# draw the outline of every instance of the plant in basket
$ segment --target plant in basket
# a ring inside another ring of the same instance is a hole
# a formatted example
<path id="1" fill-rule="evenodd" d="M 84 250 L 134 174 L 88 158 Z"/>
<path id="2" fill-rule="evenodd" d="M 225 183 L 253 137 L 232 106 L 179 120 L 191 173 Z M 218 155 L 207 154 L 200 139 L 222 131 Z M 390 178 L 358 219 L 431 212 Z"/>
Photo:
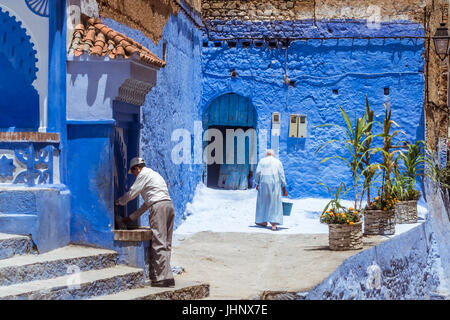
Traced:
<path id="1" fill-rule="evenodd" d="M 373 113 L 369 113 L 370 109 L 366 96 L 366 112 L 360 119 L 355 115 L 354 123 L 351 122 L 349 117 L 342 107 L 340 109 L 345 127 L 335 124 L 326 124 L 318 127 L 333 126 L 337 128 L 341 131 L 341 138 L 328 141 L 317 149 L 317 153 L 326 145 L 332 143 L 340 145 L 339 151 L 345 150 L 348 153 L 344 156 L 336 155 L 324 158 L 320 163 L 324 163 L 332 159 L 337 159 L 346 164 L 350 171 L 353 182 L 351 189 L 347 189 L 344 183 L 341 183 L 335 193 L 325 185 L 333 198 L 326 206 L 321 216 L 321 222 L 329 224 L 329 242 L 331 250 L 341 250 L 358 249 L 362 248 L 362 224 L 360 215 L 361 203 L 361 199 L 364 195 L 366 189 L 370 184 L 373 174 L 368 174 L 369 170 L 373 170 L 372 165 L 365 165 L 370 162 L 370 154 L 375 152 L 370 146 L 371 142 L 375 136 L 371 134 L 372 122 L 366 119 L 373 119 Z M 347 208 L 343 207 L 340 203 L 340 197 L 346 195 L 351 190 L 354 206 Z M 360 183 L 363 178 L 365 183 Z"/>
<path id="2" fill-rule="evenodd" d="M 334 193 L 329 187 L 322 183 L 318 184 L 325 186 L 328 190 L 331 196 L 334 197 L 326 206 L 323 211 L 321 215 L 320 222 L 328 224 L 346 224 L 353 225 L 353 224 L 361 221 L 360 216 L 360 212 L 352 207 L 347 208 L 341 205 L 341 194 L 344 195 L 349 191 L 346 189 L 345 185 L 342 181 L 338 188 L 337 186 Z"/>
<path id="3" fill-rule="evenodd" d="M 349 117 L 342 107 L 339 106 L 346 128 L 336 124 L 324 124 L 317 127 L 333 126 L 336 127 L 342 132 L 342 139 L 335 139 L 328 141 L 319 147 L 316 151 L 317 154 L 325 145 L 332 143 L 340 144 L 343 150 L 348 150 L 348 158 L 338 155 L 327 157 L 320 161 L 324 163 L 332 159 L 337 159 L 343 161 L 343 163 L 347 165 L 350 170 L 353 182 L 351 189 L 346 190 L 345 194 L 351 190 L 353 194 L 354 208 L 356 210 L 361 207 L 361 201 L 358 202 L 363 196 L 368 187 L 365 186 L 370 186 L 370 181 L 373 177 L 373 174 L 369 176 L 368 172 L 373 170 L 373 166 L 370 165 L 366 166 L 364 165 L 367 160 L 367 155 L 376 151 L 369 146 L 374 137 L 382 135 L 372 135 L 371 130 L 372 122 L 367 122 L 367 114 L 366 113 L 360 118 L 355 117 L 355 122 L 352 124 Z M 364 177 L 365 182 L 362 186 L 360 180 Z M 359 190 L 361 190 L 361 194 L 357 194 Z"/>
<path id="4" fill-rule="evenodd" d="M 383 174 L 381 185 L 378 191 L 378 196 L 371 202 L 369 197 L 366 207 L 364 211 L 364 233 L 368 235 L 391 235 L 395 233 L 395 218 L 394 211 L 395 197 L 393 194 L 393 185 L 391 180 L 391 176 L 394 172 L 397 165 L 400 150 L 398 145 L 392 146 L 392 139 L 397 135 L 403 131 L 397 130 L 390 134 L 392 125 L 399 126 L 391 118 L 391 107 L 389 103 L 385 103 L 385 116 L 383 122 L 383 148 L 375 148 L 373 149 L 380 152 L 384 161 L 380 164 Z"/>
<path id="5" fill-rule="evenodd" d="M 421 195 L 419 190 L 417 190 L 416 183 L 417 178 L 421 169 L 420 165 L 423 163 L 421 141 L 418 141 L 414 144 L 410 144 L 408 147 L 408 152 L 405 154 L 400 151 L 400 157 L 403 162 L 404 171 L 400 172 L 398 164 L 394 170 L 395 178 L 392 185 L 392 195 L 396 198 L 395 211 L 396 223 L 413 223 L 417 222 L 417 202 Z"/>
<path id="6" fill-rule="evenodd" d="M 333 199 L 327 204 L 320 217 L 320 222 L 328 224 L 329 228 L 329 245 L 331 250 L 344 250 L 361 249 L 363 245 L 362 240 L 362 224 L 359 211 L 352 207 L 347 208 L 341 205 L 340 200 L 341 195 L 345 195 L 348 191 L 343 182 L 336 188 L 334 192 L 327 186 L 321 182 L 320 184 L 326 187 Z"/>

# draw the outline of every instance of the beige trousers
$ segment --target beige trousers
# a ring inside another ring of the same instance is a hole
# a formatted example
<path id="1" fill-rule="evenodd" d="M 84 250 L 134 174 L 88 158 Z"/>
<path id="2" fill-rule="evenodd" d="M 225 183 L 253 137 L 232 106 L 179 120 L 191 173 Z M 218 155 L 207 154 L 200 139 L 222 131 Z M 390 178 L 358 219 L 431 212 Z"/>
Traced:
<path id="1" fill-rule="evenodd" d="M 153 233 L 151 244 L 149 248 L 149 257 L 150 261 L 149 272 L 149 276 L 152 281 L 159 281 L 167 279 L 173 279 L 173 275 L 170 263 L 172 243 L 172 238 L 174 219 L 174 208 L 171 200 L 156 202 L 151 208 L 149 218 L 150 227 Z"/>

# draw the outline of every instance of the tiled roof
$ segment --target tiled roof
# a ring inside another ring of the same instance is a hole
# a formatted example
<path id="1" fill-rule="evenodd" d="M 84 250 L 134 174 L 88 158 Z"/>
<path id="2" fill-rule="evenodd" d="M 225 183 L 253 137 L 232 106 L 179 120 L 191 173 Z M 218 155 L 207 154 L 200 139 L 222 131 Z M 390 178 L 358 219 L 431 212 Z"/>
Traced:
<path id="1" fill-rule="evenodd" d="M 108 55 L 112 59 L 119 57 L 128 59 L 136 53 L 139 57 L 140 61 L 146 64 L 158 67 L 164 67 L 167 63 L 160 59 L 146 48 L 139 43 L 128 37 L 120 33 L 115 31 L 102 23 L 100 18 L 91 18 L 82 14 L 81 19 L 82 23 L 78 24 L 74 30 L 70 51 L 76 56 L 80 56 L 87 52 L 91 55 L 104 56 Z"/>

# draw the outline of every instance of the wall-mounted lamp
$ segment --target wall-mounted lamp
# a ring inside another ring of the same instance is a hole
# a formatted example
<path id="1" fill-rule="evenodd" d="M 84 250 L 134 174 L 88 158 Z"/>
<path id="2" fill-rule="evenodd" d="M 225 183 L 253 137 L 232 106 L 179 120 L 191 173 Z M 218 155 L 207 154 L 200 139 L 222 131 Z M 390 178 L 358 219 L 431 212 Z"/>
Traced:
<path id="1" fill-rule="evenodd" d="M 442 61 L 448 56 L 449 45 L 450 41 L 450 37 L 448 32 L 448 28 L 445 25 L 445 23 L 441 23 L 439 28 L 437 29 L 435 34 L 432 38 L 435 46 L 435 49 L 436 53 Z"/>

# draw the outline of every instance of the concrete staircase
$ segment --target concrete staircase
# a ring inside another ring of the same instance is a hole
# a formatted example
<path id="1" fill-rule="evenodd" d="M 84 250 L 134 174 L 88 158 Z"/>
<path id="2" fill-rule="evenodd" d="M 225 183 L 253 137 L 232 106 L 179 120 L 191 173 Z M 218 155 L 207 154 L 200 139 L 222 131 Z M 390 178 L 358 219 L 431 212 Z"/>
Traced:
<path id="1" fill-rule="evenodd" d="M 153 288 L 145 281 L 143 269 L 118 264 L 118 252 L 102 249 L 71 245 L 42 254 L 33 253 L 30 237 L 0 234 L 0 300 L 34 299 L 38 300 L 81 299 L 101 299 L 108 300 L 121 299 L 200 299 L 209 295 L 209 285 L 198 283 L 185 283 L 176 281 L 176 288 Z"/>

